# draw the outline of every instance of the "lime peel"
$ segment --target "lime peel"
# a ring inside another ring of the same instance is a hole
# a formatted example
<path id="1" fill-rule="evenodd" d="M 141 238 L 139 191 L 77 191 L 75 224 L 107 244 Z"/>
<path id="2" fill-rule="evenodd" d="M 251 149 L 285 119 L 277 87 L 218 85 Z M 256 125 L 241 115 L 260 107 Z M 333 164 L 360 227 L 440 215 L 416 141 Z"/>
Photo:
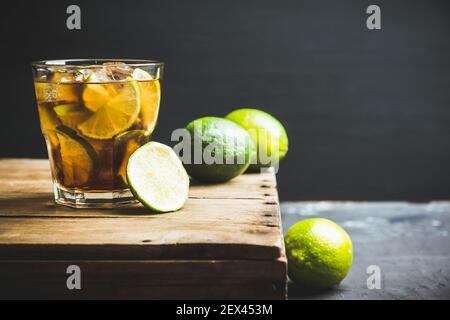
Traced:
<path id="1" fill-rule="evenodd" d="M 233 121 L 248 131 L 256 147 L 255 153 L 256 159 L 252 159 L 252 163 L 248 170 L 255 171 L 261 168 L 277 165 L 279 161 L 283 159 L 288 151 L 288 139 L 286 131 L 281 122 L 268 113 L 258 109 L 246 108 L 242 108 L 233 111 L 226 116 L 226 119 Z"/>
<path id="2" fill-rule="evenodd" d="M 307 287 L 330 287 L 339 284 L 345 277 L 348 273 L 351 267 L 353 258 L 353 249 L 351 240 L 348 234 L 338 225 L 331 220 L 320 218 L 314 218 L 301 221 L 289 228 L 284 238 L 288 260 L 289 277 L 295 282 Z"/>

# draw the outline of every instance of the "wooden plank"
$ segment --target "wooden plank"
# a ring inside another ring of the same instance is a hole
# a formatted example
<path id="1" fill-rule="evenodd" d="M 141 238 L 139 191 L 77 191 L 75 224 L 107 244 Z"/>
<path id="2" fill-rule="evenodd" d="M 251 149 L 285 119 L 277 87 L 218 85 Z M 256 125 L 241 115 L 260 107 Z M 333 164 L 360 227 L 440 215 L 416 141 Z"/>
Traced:
<path id="1" fill-rule="evenodd" d="M 196 299 L 235 298 L 286 299 L 286 260 L 281 232 L 281 223 L 275 175 L 271 172 L 243 175 L 224 184 L 203 184 L 192 182 L 189 198 L 184 208 L 176 213 L 156 214 L 139 204 L 128 207 L 111 210 L 99 209 L 74 209 L 54 204 L 48 160 L 6 159 L 0 161 L 0 284 L 0 298 L 75 298 L 104 299 L 108 298 L 173 299 Z M 82 271 L 82 291 L 71 291 L 66 288 L 66 267 L 72 264 L 80 266 Z"/>
<path id="2" fill-rule="evenodd" d="M 273 207 L 277 205 L 276 200 L 271 198 L 263 199 L 225 199 L 220 199 L 190 198 L 183 209 L 175 213 L 158 214 L 148 210 L 140 204 L 114 209 L 75 209 L 63 206 L 56 206 L 54 202 L 52 193 L 36 193 L 31 195 L 17 194 L 6 199 L 4 193 L 0 198 L 0 217 L 69 217 L 90 218 L 94 217 L 113 218 L 132 218 L 138 216 L 142 218 L 157 219 L 161 221 L 170 220 L 179 220 L 181 214 L 185 213 L 194 219 L 199 218 L 204 221 L 208 221 L 216 219 L 223 220 L 230 220 L 233 216 L 238 222 L 242 221 L 255 222 L 254 219 L 259 219 L 262 212 L 264 218 L 263 224 L 278 224 L 279 222 L 276 216 L 276 211 Z M 243 216 L 237 208 L 241 209 L 245 206 L 247 213 Z M 203 214 L 206 204 L 208 209 L 207 217 Z"/>
<path id="3" fill-rule="evenodd" d="M 87 298 L 94 299 L 116 298 L 188 299 L 241 298 L 282 299 L 286 297 L 286 265 L 283 259 L 268 261 L 234 260 L 223 261 L 217 260 L 194 261 L 190 260 L 166 261 L 78 261 L 74 260 L 66 261 L 0 261 L 0 298 L 4 297 L 11 298 L 15 297 L 40 298 Z M 82 290 L 68 290 L 66 286 L 67 275 L 66 270 L 69 265 L 77 265 L 81 268 Z"/>
<path id="4" fill-rule="evenodd" d="M 283 246 L 281 235 L 281 226 L 275 178 L 273 173 L 243 175 L 227 183 L 211 185 L 193 184 L 190 198 L 184 208 L 177 212 L 156 215 L 139 204 L 134 206 L 114 210 L 94 209 L 72 209 L 54 204 L 48 182 L 50 178 L 48 160 L 28 160 L 9 159 L 0 161 L 0 187 L 0 252 L 0 259 L 56 259 L 169 259 L 182 258 L 199 259 L 210 258 L 233 259 L 272 259 L 280 257 Z M 29 185 L 33 191 L 21 189 Z"/>
<path id="5" fill-rule="evenodd" d="M 0 159 L 0 199 L 13 199 L 23 196 L 24 192 L 28 195 L 37 193 L 43 196 L 49 194 L 51 200 L 52 186 L 48 160 L 26 159 Z M 238 177 L 226 183 L 208 184 L 203 184 L 192 180 L 189 198 L 224 199 L 270 199 L 274 200 L 277 197 L 276 192 L 276 179 L 272 172 L 258 174 L 246 174 Z"/>
<path id="6" fill-rule="evenodd" d="M 0 257 L 7 258 L 14 256 L 51 258 L 53 256 L 61 257 L 65 252 L 69 257 L 86 258 L 110 258 L 114 257 L 142 259 L 190 257 L 200 258 L 224 256 L 229 255 L 233 258 L 264 259 L 280 257 L 280 227 L 278 223 L 272 225 L 273 216 L 267 217 L 265 221 L 256 216 L 233 220 L 236 215 L 230 212 L 229 218 L 220 218 L 213 214 L 209 217 L 193 213 L 186 217 L 188 221 L 174 217 L 162 217 L 156 216 L 120 219 L 112 218 L 2 218 L 0 224 Z M 224 209 L 223 213 L 229 213 Z"/>

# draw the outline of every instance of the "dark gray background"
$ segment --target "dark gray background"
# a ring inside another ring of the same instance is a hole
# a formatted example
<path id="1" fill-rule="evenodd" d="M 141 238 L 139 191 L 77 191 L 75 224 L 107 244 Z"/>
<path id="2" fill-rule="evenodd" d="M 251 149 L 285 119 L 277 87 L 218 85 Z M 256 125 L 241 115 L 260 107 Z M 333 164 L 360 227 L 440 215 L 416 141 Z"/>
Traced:
<path id="1" fill-rule="evenodd" d="M 39 126 L 29 62 L 37 59 L 70 58 L 151 58 L 166 61 L 166 68 L 160 117 L 154 139 L 168 142 L 171 131 L 200 116 L 225 114 L 237 107 L 257 107 L 272 113 L 286 125 L 290 140 L 290 149 L 286 160 L 282 162 L 278 176 L 281 200 L 299 199 L 408 200 L 450 199 L 450 41 L 450 6 L 444 1 L 417 0 L 409 1 L 302 1 L 245 0 L 237 1 L 182 0 L 136 1 L 32 1 L 17 0 L 1 8 L 1 62 L 0 83 L 2 111 L 0 118 L 0 157 L 47 157 Z M 70 4 L 79 4 L 82 10 L 82 31 L 70 31 L 65 28 L 66 8 Z M 368 31 L 365 25 L 368 4 L 378 4 L 382 10 L 382 31 Z"/>

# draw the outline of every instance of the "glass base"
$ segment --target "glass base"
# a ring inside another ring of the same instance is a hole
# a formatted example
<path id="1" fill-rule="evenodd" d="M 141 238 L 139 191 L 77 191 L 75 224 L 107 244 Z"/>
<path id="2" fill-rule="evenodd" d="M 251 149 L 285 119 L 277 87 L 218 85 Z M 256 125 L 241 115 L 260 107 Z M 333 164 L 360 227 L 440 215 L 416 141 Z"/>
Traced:
<path id="1" fill-rule="evenodd" d="M 61 187 L 54 183 L 54 188 L 55 202 L 58 204 L 75 208 L 115 208 L 130 205 L 138 202 L 129 189 L 117 190 L 110 192 L 87 192 L 79 190 L 68 190 Z"/>

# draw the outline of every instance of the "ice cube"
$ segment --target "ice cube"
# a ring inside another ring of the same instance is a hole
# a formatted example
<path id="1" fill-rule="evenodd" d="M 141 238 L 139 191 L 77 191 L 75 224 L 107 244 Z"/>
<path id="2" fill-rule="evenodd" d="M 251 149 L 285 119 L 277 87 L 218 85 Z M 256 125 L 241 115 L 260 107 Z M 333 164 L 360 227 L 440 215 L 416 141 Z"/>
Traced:
<path id="1" fill-rule="evenodd" d="M 75 82 L 75 73 L 71 71 L 55 71 L 53 74 L 51 81 L 55 83 L 71 83 Z"/>
<path id="2" fill-rule="evenodd" d="M 77 70 L 75 74 L 75 81 L 79 82 L 83 82 L 88 81 L 89 77 L 92 75 L 93 71 L 94 70 L 88 69 L 79 69 L 81 70 Z"/>
<path id="3" fill-rule="evenodd" d="M 113 80 L 125 80 L 131 76 L 133 72 L 133 69 L 128 65 L 122 62 L 107 62 L 103 64 L 103 65 L 109 78 Z"/>
<path id="4" fill-rule="evenodd" d="M 103 67 L 99 67 L 97 68 L 88 70 L 90 71 L 90 74 L 87 76 L 86 81 L 91 82 L 97 82 L 95 83 L 103 82 L 107 82 L 113 80 L 108 74 L 107 69 Z"/>

